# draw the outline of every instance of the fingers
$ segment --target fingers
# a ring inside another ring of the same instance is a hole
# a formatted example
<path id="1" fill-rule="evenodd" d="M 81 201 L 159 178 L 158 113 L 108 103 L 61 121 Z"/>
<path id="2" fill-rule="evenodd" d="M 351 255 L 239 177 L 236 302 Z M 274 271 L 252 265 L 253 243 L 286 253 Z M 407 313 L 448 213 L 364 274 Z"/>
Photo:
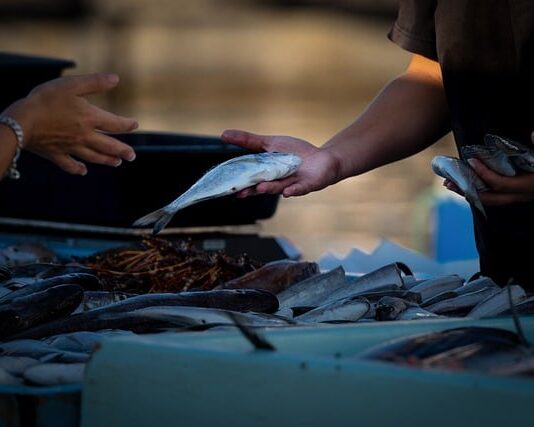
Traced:
<path id="1" fill-rule="evenodd" d="M 504 176 L 500 175 L 493 171 L 477 159 L 469 159 L 468 162 L 479 177 L 493 190 L 504 193 L 529 193 L 534 192 L 534 173 L 527 173 L 511 177 Z"/>
<path id="2" fill-rule="evenodd" d="M 464 193 L 451 181 L 449 179 L 445 179 L 443 183 L 443 186 L 449 190 L 458 194 L 464 197 Z"/>
<path id="3" fill-rule="evenodd" d="M 87 162 L 104 165 L 117 167 L 121 165 L 122 159 L 118 157 L 110 156 L 99 153 L 89 148 L 82 146 L 77 146 L 73 149 L 71 154 Z"/>
<path id="4" fill-rule="evenodd" d="M 282 195 L 287 198 L 289 197 L 302 196 L 307 194 L 311 191 L 301 183 L 295 183 L 285 188 L 282 194 Z"/>
<path id="5" fill-rule="evenodd" d="M 137 121 L 131 118 L 122 117 L 109 112 L 103 110 L 97 107 L 92 107 L 92 112 L 94 116 L 94 120 L 93 121 L 97 129 L 102 130 L 100 131 L 115 133 L 128 132 L 132 131 L 138 127 Z"/>
<path id="6" fill-rule="evenodd" d="M 76 95 L 81 96 L 105 92 L 111 89 L 117 85 L 119 81 L 119 76 L 115 74 L 105 73 L 97 73 L 78 76 L 72 76 L 64 77 L 58 80 L 58 83 L 64 86 L 66 90 L 70 91 Z"/>
<path id="7" fill-rule="evenodd" d="M 249 149 L 253 151 L 267 151 L 270 143 L 273 137 L 259 135 L 244 131 L 231 129 L 230 130 L 226 130 L 222 133 L 221 137 L 223 141 L 232 144 L 237 145 Z"/>
<path id="8" fill-rule="evenodd" d="M 87 146 L 100 154 L 116 158 L 121 158 L 132 162 L 136 157 L 135 152 L 132 147 L 108 135 L 98 132 L 94 132 L 89 139 Z"/>
<path id="9" fill-rule="evenodd" d="M 66 172 L 71 174 L 78 175 L 82 175 L 82 176 L 87 174 L 87 167 L 83 163 L 76 160 L 66 154 L 52 154 L 46 157 L 60 168 Z"/>

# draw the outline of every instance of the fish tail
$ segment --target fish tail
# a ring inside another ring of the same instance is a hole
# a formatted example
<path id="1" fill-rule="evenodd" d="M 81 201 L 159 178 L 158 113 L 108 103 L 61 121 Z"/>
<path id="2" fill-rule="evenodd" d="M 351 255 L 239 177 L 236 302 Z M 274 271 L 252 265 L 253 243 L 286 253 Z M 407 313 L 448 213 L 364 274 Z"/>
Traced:
<path id="1" fill-rule="evenodd" d="M 477 193 L 476 192 L 473 194 L 467 194 L 466 192 L 466 199 L 471 203 L 483 214 L 484 218 L 488 219 L 484 208 Z"/>
<path id="2" fill-rule="evenodd" d="M 145 226 L 154 223 L 153 232 L 154 235 L 158 234 L 162 229 L 166 227 L 176 212 L 177 211 L 169 206 L 165 206 L 164 208 L 159 209 L 144 216 L 136 220 L 133 224 L 133 226 Z"/>

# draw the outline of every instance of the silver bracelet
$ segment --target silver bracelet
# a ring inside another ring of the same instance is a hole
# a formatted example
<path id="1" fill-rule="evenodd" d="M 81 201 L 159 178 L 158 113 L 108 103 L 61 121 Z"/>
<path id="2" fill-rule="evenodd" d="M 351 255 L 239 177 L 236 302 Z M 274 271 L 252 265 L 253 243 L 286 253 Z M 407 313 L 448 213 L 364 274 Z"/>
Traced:
<path id="1" fill-rule="evenodd" d="M 15 180 L 20 178 L 20 173 L 17 169 L 17 162 L 23 147 L 24 136 L 23 131 L 21 127 L 18 122 L 11 117 L 6 115 L 0 115 L 0 124 L 3 124 L 9 127 L 14 133 L 16 137 L 17 142 L 17 146 L 15 155 L 12 161 L 11 167 L 9 168 L 7 176 L 11 179 L 15 179 Z"/>

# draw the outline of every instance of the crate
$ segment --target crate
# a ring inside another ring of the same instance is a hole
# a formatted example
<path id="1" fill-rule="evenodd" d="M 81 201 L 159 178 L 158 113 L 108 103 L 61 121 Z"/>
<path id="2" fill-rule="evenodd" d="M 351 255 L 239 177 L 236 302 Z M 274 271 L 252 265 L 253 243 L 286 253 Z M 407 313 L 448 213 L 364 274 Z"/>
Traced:
<path id="1" fill-rule="evenodd" d="M 392 338 L 424 332 L 470 325 L 498 327 L 513 329 L 512 319 L 475 320 L 456 319 L 298 328 L 268 331 L 265 335 L 277 348 L 276 352 L 254 351 L 239 333 L 168 334 L 119 339 L 105 342 L 89 364 L 82 403 L 82 426 L 151 426 L 155 425 L 256 427 L 271 426 L 342 426 L 351 425 L 470 426 L 534 425 L 534 415 L 528 408 L 534 397 L 534 384 L 532 380 L 479 374 L 421 370 L 373 361 L 360 360 L 355 355 L 366 348 Z M 529 339 L 534 339 L 534 317 L 522 320 Z"/>

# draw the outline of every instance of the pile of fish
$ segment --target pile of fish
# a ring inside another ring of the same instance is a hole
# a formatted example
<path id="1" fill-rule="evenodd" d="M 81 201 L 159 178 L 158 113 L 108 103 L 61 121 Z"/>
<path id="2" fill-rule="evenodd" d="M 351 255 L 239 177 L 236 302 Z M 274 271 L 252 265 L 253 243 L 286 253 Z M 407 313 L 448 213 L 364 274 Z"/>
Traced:
<path id="1" fill-rule="evenodd" d="M 507 314 L 510 305 L 507 293 L 486 276 L 467 281 L 455 275 L 434 278 L 429 280 L 417 280 L 406 265 L 399 263 L 388 264 L 370 273 L 356 278 L 348 276 L 341 266 L 322 273 L 316 263 L 281 260 L 265 264 L 243 274 L 220 282 L 210 290 L 193 290 L 178 292 L 135 293 L 108 289 L 108 277 L 80 263 L 62 264 L 38 263 L 0 268 L 0 384 L 36 384 L 49 385 L 79 381 L 86 363 L 97 343 L 110 336 L 168 331 L 200 331 L 236 328 L 252 331 L 258 328 L 275 327 L 310 326 L 326 323 L 342 323 L 443 318 L 449 316 L 489 317 Z M 533 313 L 534 303 L 519 285 L 511 285 L 512 300 L 520 314 Z M 123 262 L 123 257 L 114 258 L 107 253 L 92 256 L 92 262 L 106 262 L 109 268 L 120 269 L 113 262 Z"/>
<path id="2" fill-rule="evenodd" d="M 461 159 L 448 156 L 436 156 L 432 161 L 432 169 L 436 174 L 453 182 L 464 194 L 467 200 L 485 215 L 485 211 L 477 193 L 490 190 L 487 186 L 475 173 L 467 163 L 468 159 L 475 158 L 483 162 L 487 167 L 504 176 L 514 176 L 521 171 L 534 172 L 534 149 L 513 140 L 494 135 L 487 134 L 484 139 L 484 145 L 473 145 L 461 147 Z"/>

